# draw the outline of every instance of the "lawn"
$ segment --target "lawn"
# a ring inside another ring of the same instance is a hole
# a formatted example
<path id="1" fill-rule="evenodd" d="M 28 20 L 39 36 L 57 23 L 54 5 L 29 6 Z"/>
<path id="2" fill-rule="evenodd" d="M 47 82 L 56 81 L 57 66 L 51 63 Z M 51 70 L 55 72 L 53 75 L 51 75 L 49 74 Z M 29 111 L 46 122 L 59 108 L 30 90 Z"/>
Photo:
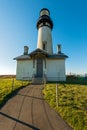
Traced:
<path id="1" fill-rule="evenodd" d="M 19 89 L 29 84 L 29 82 L 27 81 L 19 81 L 12 77 L 0 77 L 0 108 L 2 105 L 3 104 L 8 100 L 12 93 L 13 95 L 14 93 L 15 92 Z"/>
<path id="2" fill-rule="evenodd" d="M 87 81 L 82 81 L 82 80 L 78 82 L 77 80 L 75 81 L 70 80 L 69 78 L 68 81 L 65 83 L 58 83 L 58 106 L 57 108 L 56 101 L 56 84 L 54 83 L 50 83 L 46 84 L 46 85 L 43 91 L 44 97 L 50 105 L 52 107 L 61 115 L 64 120 L 74 128 L 74 130 L 87 130 Z M 16 80 L 15 77 L 1 77 L 0 80 L 0 107 L 8 100 L 10 95 L 14 94 L 15 91 L 30 83 L 28 81 L 24 81 L 26 82 Z"/>
<path id="3" fill-rule="evenodd" d="M 57 108 L 56 101 L 56 85 L 55 83 L 47 84 L 43 91 L 44 97 L 50 105 L 52 107 L 59 113 L 60 113 L 60 114 L 64 120 L 74 128 L 74 130 L 87 130 L 87 86 L 85 82 L 85 85 L 82 85 L 82 80 L 81 82 L 81 86 L 78 82 L 78 84 L 75 84 L 75 82 L 71 84 L 69 82 L 67 83 L 59 83 L 58 86 L 58 106 Z"/>

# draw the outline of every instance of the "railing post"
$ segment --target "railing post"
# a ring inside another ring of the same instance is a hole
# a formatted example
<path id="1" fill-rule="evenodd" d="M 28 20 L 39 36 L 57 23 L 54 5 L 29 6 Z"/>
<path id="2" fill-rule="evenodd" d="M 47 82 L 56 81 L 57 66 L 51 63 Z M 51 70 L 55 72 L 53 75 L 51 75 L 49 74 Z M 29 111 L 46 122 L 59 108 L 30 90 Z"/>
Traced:
<path id="1" fill-rule="evenodd" d="M 46 75 L 44 73 L 43 77 L 44 87 L 46 86 Z"/>
<path id="2" fill-rule="evenodd" d="M 59 98 L 58 100 L 58 84 L 56 84 L 56 105 L 58 109 L 58 104 L 59 106 L 58 102 Z"/>
<path id="3" fill-rule="evenodd" d="M 45 78 L 44 76 L 44 88 L 46 84 Z"/>
<path id="4" fill-rule="evenodd" d="M 14 83 L 14 79 L 13 77 L 12 84 L 12 91 L 13 93 Z"/>

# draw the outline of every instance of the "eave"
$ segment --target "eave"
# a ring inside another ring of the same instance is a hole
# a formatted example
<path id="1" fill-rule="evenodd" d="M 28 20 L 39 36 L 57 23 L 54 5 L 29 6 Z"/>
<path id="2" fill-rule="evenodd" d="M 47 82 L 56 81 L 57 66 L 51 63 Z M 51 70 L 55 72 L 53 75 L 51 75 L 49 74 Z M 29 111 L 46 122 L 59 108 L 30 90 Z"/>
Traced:
<path id="1" fill-rule="evenodd" d="M 56 54 L 50 55 L 49 54 L 48 59 L 65 59 L 69 57 L 63 53 L 59 53 L 61 54 Z"/>
<path id="2" fill-rule="evenodd" d="M 21 55 L 13 59 L 16 60 L 30 60 L 31 58 L 28 54 L 26 55 Z"/>

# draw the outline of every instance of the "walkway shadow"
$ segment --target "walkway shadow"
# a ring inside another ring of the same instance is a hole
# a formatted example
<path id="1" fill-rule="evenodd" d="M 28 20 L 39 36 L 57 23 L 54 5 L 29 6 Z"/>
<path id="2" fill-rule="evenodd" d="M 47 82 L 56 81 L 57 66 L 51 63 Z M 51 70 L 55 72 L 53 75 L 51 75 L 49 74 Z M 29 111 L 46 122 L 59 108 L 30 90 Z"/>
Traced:
<path id="1" fill-rule="evenodd" d="M 45 99 L 38 97 L 30 96 L 23 94 L 18 93 L 17 95 L 22 96 L 23 96 L 36 99 L 43 100 Z"/>
<path id="2" fill-rule="evenodd" d="M 0 105 L 0 109 L 6 104 L 8 100 L 16 95 L 17 95 L 18 92 L 22 89 L 26 87 L 27 86 L 22 86 L 22 87 L 15 90 L 6 96 L 4 98 L 1 104 Z"/>
<path id="3" fill-rule="evenodd" d="M 25 122 L 19 120 L 13 117 L 6 114 L 2 112 L 0 112 L 0 115 L 5 116 L 5 117 L 17 122 L 18 123 L 19 123 L 33 129 L 34 130 L 40 130 L 40 129 L 36 127 Z"/>

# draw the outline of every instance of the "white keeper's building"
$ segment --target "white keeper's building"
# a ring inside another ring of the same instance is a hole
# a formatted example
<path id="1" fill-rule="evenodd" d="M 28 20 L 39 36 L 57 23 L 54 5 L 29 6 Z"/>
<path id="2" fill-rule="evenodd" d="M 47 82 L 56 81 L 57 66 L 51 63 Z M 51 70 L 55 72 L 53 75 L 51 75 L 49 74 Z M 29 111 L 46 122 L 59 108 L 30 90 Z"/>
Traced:
<path id="1" fill-rule="evenodd" d="M 40 16 L 37 22 L 38 36 L 37 44 L 37 48 L 32 52 L 28 53 L 28 46 L 24 46 L 24 51 L 23 55 L 19 56 L 13 59 L 17 60 L 16 78 L 16 79 L 21 80 L 33 80 L 33 82 L 38 79 L 39 79 L 43 81 L 45 77 L 46 81 L 64 81 L 66 80 L 66 76 L 65 61 L 68 56 L 61 52 L 61 45 L 57 45 L 57 49 L 58 49 L 56 54 L 53 53 L 53 49 L 52 36 L 51 30 L 53 29 L 53 23 L 50 17 L 50 13 L 48 9 L 44 8 L 40 11 Z"/>

